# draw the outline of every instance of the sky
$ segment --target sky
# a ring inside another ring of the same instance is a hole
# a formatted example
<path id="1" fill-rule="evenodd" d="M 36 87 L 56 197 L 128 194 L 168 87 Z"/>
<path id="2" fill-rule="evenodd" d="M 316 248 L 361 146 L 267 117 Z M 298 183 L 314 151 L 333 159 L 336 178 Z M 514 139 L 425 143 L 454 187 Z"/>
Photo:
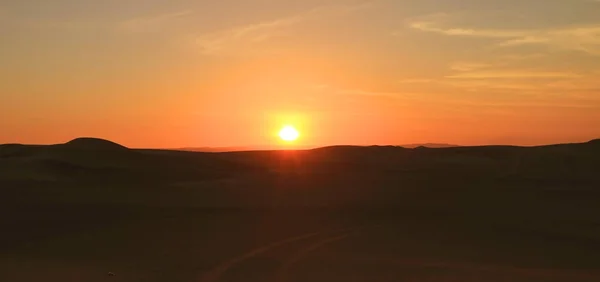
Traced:
<path id="1" fill-rule="evenodd" d="M 587 141 L 600 136 L 600 0 L 360 0 L 287 0 L 102 0 L 2 0 L 0 6 L 0 143 L 54 144 L 82 136 L 102 137 L 130 147 L 154 148 L 244 146 L 279 144 L 276 130 L 289 123 L 302 133 L 298 145 L 446 143 L 465 145 L 498 144 L 529 145 Z"/>

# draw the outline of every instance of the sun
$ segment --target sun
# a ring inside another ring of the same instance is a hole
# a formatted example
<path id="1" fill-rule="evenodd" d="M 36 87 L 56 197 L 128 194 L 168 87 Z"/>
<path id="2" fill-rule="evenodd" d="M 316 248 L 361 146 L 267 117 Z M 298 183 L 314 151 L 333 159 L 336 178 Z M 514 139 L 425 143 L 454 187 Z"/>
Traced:
<path id="1" fill-rule="evenodd" d="M 300 135 L 300 133 L 294 127 L 290 125 L 285 125 L 279 132 L 279 137 L 283 140 L 289 142 L 291 142 L 297 140 Z"/>

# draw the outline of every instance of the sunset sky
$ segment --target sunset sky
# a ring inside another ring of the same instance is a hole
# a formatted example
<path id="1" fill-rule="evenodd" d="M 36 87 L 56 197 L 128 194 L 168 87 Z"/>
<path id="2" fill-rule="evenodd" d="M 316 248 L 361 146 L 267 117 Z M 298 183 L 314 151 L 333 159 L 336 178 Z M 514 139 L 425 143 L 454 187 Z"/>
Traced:
<path id="1" fill-rule="evenodd" d="M 288 123 L 302 132 L 298 144 L 319 146 L 337 144 L 401 144 L 430 142 L 468 145 L 483 144 L 514 144 L 527 145 L 566 142 L 580 142 L 600 137 L 600 0 L 404 0 L 356 1 L 310 0 L 296 1 L 274 0 L 52 0 L 4 0 L 0 2 L 0 143 L 62 143 L 80 136 L 101 137 L 132 147 L 244 146 L 278 144 L 277 130 Z"/>

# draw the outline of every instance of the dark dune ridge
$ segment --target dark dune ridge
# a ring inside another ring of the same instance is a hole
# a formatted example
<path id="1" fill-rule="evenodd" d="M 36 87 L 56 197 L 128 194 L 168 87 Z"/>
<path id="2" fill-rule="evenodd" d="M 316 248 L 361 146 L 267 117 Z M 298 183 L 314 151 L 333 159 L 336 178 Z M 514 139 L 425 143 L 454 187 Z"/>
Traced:
<path id="1" fill-rule="evenodd" d="M 248 151 L 262 151 L 277 150 L 275 146 L 246 146 L 244 147 L 189 147 L 173 149 L 174 150 L 184 151 L 201 152 L 225 152 Z M 397 147 L 412 148 L 421 147 L 434 148 L 438 148 L 459 147 L 459 145 L 448 144 L 438 143 L 426 143 L 422 144 L 412 144 L 394 145 L 384 146 L 387 147 Z M 304 149 L 302 150 L 311 149 L 315 149 L 315 146 L 302 146 L 295 149 Z M 355 146 L 358 147 L 367 147 L 365 146 Z"/>
<path id="2" fill-rule="evenodd" d="M 64 144 L 52 145 L 24 145 L 12 144 L 0 145 L 0 186 L 4 195 L 0 201 L 9 205 L 47 204 L 109 204 L 206 208 L 265 209 L 311 208 L 376 210 L 381 209 L 460 210 L 477 209 L 478 214 L 486 210 L 505 210 L 498 199 L 507 200 L 507 206 L 521 206 L 529 200 L 542 201 L 539 205 L 546 206 L 544 199 L 576 199 L 584 203 L 578 209 L 593 199 L 600 199 L 600 176 L 597 171 L 600 160 L 600 140 L 571 144 L 563 144 L 529 147 L 505 146 L 452 147 L 444 148 L 407 148 L 396 146 L 332 146 L 308 150 L 250 151 L 213 153 L 141 149 L 130 149 L 110 141 L 92 138 L 79 138 Z"/>
<path id="3" fill-rule="evenodd" d="M 70 141 L 64 144 L 64 146 L 74 149 L 91 150 L 125 150 L 129 148 L 114 142 L 107 140 L 98 138 L 84 137 L 81 138 L 77 138 Z"/>
<path id="4" fill-rule="evenodd" d="M 333 146 L 307 150 L 273 151 L 254 151 L 211 153 L 139 149 L 130 149 L 110 141 L 93 138 L 79 138 L 64 144 L 43 146 L 37 145 L 0 145 L 0 182 L 23 183 L 35 182 L 42 186 L 57 186 L 67 195 L 74 193 L 68 186 L 62 187 L 62 183 L 80 183 L 87 186 L 110 187 L 127 186 L 121 190 L 120 199 L 143 202 L 153 193 L 156 197 L 146 203 L 184 201 L 186 205 L 203 206 L 277 206 L 354 207 L 401 206 L 405 202 L 398 196 L 409 190 L 427 194 L 436 191 L 435 197 L 457 188 L 442 189 L 441 187 L 474 186 L 476 182 L 479 188 L 456 190 L 457 196 L 464 190 L 486 191 L 490 187 L 509 185 L 510 189 L 521 186 L 594 191 L 599 192 L 600 178 L 597 173 L 597 165 L 600 161 L 600 141 L 594 140 L 586 143 L 539 146 L 534 147 L 492 146 L 434 148 L 407 148 L 395 146 Z M 87 193 L 79 189 L 73 201 L 80 196 L 89 199 L 99 192 L 98 201 L 110 201 L 117 191 L 101 190 Z M 21 199 L 33 198 L 43 202 L 43 197 L 34 193 Z M 4 185 L 10 189 L 15 185 Z"/>
<path id="5" fill-rule="evenodd" d="M 78 138 L 63 144 L 47 145 L 28 145 L 14 144 L 0 145 L 0 181 L 4 178 L 23 181 L 48 180 L 58 181 L 103 182 L 121 181 L 128 182 L 135 181 L 162 182 L 174 179 L 208 179 L 232 173 L 223 170 L 224 165 L 233 170 L 244 169 L 225 160 L 221 160 L 217 156 L 199 153 L 195 154 L 186 154 L 156 150 L 135 150 L 107 140 L 96 138 Z"/>
<path id="6" fill-rule="evenodd" d="M 412 148 L 397 146 L 332 146 L 303 150 L 279 150 L 216 152 L 196 152 L 169 150 L 131 149 L 114 142 L 102 139 L 85 137 L 72 140 L 63 144 L 51 145 L 34 145 L 8 144 L 0 145 L 0 158 L 5 162 L 21 162 L 26 160 L 33 164 L 37 161 L 46 161 L 51 160 L 85 166 L 111 166 L 120 167 L 143 166 L 147 168 L 155 166 L 163 168 L 167 164 L 174 165 L 173 169 L 185 166 L 200 166 L 205 169 L 220 167 L 225 170 L 234 171 L 241 168 L 268 169 L 289 166 L 296 166 L 308 168 L 309 165 L 321 163 L 328 165 L 339 164 L 371 166 L 375 169 L 394 167 L 398 169 L 404 169 L 442 166 L 450 164 L 459 165 L 500 165 L 504 163 L 523 162 L 548 161 L 547 165 L 557 164 L 553 161 L 573 160 L 575 165 L 595 158 L 600 148 L 600 138 L 583 143 L 561 144 L 527 147 L 494 145 L 466 147 L 467 146 L 429 147 L 419 146 Z"/>
<path id="7" fill-rule="evenodd" d="M 600 173 L 600 140 L 576 144 L 563 144 L 531 147 L 491 146 L 410 149 L 396 146 L 333 146 L 309 150 L 249 151 L 214 153 L 162 150 L 130 149 L 102 139 L 84 138 L 57 145 L 0 144 L 0 281 L 129 281 L 280 281 L 269 276 L 310 249 L 315 255 L 295 263 L 288 274 L 294 276 L 292 281 L 535 281 L 551 282 L 600 281 Z M 273 243 L 315 232 L 321 235 L 280 245 Z M 349 227 L 355 232 L 330 234 L 329 230 Z M 208 273 L 219 274 L 221 279 L 200 279 Z"/>

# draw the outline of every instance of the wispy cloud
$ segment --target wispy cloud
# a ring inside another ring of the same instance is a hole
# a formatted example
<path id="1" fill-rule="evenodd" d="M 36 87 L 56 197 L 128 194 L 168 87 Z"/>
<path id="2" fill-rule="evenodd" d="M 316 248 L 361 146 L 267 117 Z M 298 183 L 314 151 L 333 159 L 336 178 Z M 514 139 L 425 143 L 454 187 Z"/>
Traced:
<path id="1" fill-rule="evenodd" d="M 503 55 L 498 58 L 505 62 L 509 62 L 522 61 L 529 60 L 538 59 L 546 57 L 546 54 L 538 53 L 534 53 L 530 54 L 511 54 Z"/>
<path id="2" fill-rule="evenodd" d="M 330 87 L 325 88 L 326 93 L 338 96 L 339 100 L 351 99 L 355 98 L 362 102 L 373 99 L 378 99 L 395 107 L 405 105 L 410 109 L 417 104 L 434 106 L 438 109 L 456 110 L 463 107 L 482 108 L 549 108 L 569 108 L 592 109 L 600 108 L 600 99 L 587 95 L 562 95 L 564 94 L 554 95 L 546 91 L 555 86 L 547 85 L 542 83 L 534 84 L 523 81 L 519 82 L 507 81 L 502 82 L 485 80 L 456 80 L 449 79 L 433 82 L 461 89 L 461 92 L 485 93 L 489 95 L 475 96 L 468 95 L 469 99 L 452 96 L 441 96 L 426 92 L 384 92 L 355 89 L 341 89 Z M 558 91 L 565 90 L 570 90 L 570 88 L 562 88 Z M 512 93 L 508 96 L 502 94 Z"/>
<path id="3" fill-rule="evenodd" d="M 494 93 L 500 95 L 513 95 L 517 94 L 523 97 L 529 97 L 540 96 L 545 97 L 556 95 L 570 99 L 579 98 L 588 101 L 594 101 L 595 106 L 600 107 L 600 98 L 597 94 L 600 89 L 600 75 L 592 72 L 584 72 L 580 73 L 553 71 L 531 70 L 523 70 L 515 69 L 513 70 L 492 69 L 480 71 L 462 72 L 447 76 L 437 81 L 437 83 L 470 92 L 477 93 Z"/>
<path id="4" fill-rule="evenodd" d="M 167 23 L 172 21 L 184 18 L 193 14 L 193 10 L 182 10 L 184 11 L 179 11 L 149 16 L 144 16 L 131 19 L 122 22 L 117 26 L 122 30 L 132 32 L 143 32 L 154 31 L 160 28 Z"/>
<path id="5" fill-rule="evenodd" d="M 537 71 L 521 70 L 493 70 L 489 71 L 465 72 L 448 76 L 446 78 L 465 79 L 492 79 L 496 78 L 501 79 L 507 78 L 516 79 L 547 78 L 570 78 L 581 77 L 581 75 L 575 73 L 565 72 Z"/>
<path id="6" fill-rule="evenodd" d="M 492 65 L 488 63 L 474 62 L 454 62 L 450 67 L 450 69 L 457 71 L 472 71 L 485 68 L 492 66 Z"/>
<path id="7" fill-rule="evenodd" d="M 486 101 L 476 100 L 478 101 L 466 100 L 459 100 L 457 99 L 448 101 L 445 103 L 460 106 L 469 106 L 479 108 L 485 107 L 488 108 L 501 108 L 505 109 L 516 108 L 561 108 L 584 109 L 596 109 L 600 107 L 597 105 L 588 103 L 584 100 L 568 100 L 556 98 L 557 99 L 547 99 L 542 97 L 532 98 L 531 97 L 526 101 L 521 100 L 513 101 L 500 101 L 496 100 Z"/>
<path id="8" fill-rule="evenodd" d="M 447 36 L 479 38 L 491 39 L 497 41 L 495 46 L 504 47 L 531 45 L 536 44 L 550 46 L 558 49 L 579 51 L 594 55 L 600 55 L 600 23 L 596 24 L 566 26 L 558 28 L 538 29 L 496 29 L 473 27 L 467 27 L 455 25 L 448 20 L 450 16 L 442 14 L 436 14 L 417 19 L 409 20 L 407 24 L 411 29 L 427 32 L 441 34 Z"/>
<path id="9" fill-rule="evenodd" d="M 195 42 L 200 48 L 202 53 L 207 55 L 216 54 L 226 49 L 230 48 L 239 47 L 239 44 L 258 43 L 282 34 L 281 29 L 292 25 L 303 19 L 297 15 L 292 17 L 284 18 L 233 28 L 229 30 L 214 32 L 216 33 L 205 34 L 195 38 Z"/>
<path id="10" fill-rule="evenodd" d="M 538 70 L 522 69 L 515 67 L 524 61 L 545 58 L 544 54 L 535 53 L 531 54 L 511 54 L 491 57 L 486 60 L 478 61 L 458 61 L 450 63 L 448 67 L 452 74 L 436 78 L 420 78 L 402 79 L 397 82 L 400 84 L 440 84 L 454 86 L 487 86 L 502 80 L 510 79 L 514 80 L 525 79 L 546 79 L 569 78 L 579 77 L 580 74 L 569 72 Z M 506 88 L 521 89 L 526 88 L 531 89 L 535 88 L 522 83 L 509 83 L 503 82 L 499 88 Z M 491 80 L 488 82 L 482 84 L 482 80 Z M 460 80 L 463 82 L 456 82 Z M 466 82 L 468 80 L 473 82 Z"/>
<path id="11" fill-rule="evenodd" d="M 366 2 L 361 4 L 347 5 L 321 6 L 305 12 L 281 18 L 254 23 L 229 29 L 201 35 L 195 38 L 195 42 L 201 49 L 202 53 L 209 55 L 213 55 L 231 49 L 242 47 L 250 44 L 263 42 L 274 37 L 286 35 L 290 27 L 304 21 L 316 18 L 320 18 L 328 16 L 341 15 L 361 10 L 371 6 L 371 2 Z"/>
<path id="12" fill-rule="evenodd" d="M 326 95 L 329 96 L 334 96 L 338 98 L 367 97 L 396 100 L 397 101 L 413 101 L 426 100 L 427 96 L 422 93 L 418 92 L 408 92 L 404 91 L 400 92 L 394 91 L 380 91 L 364 89 L 354 88 L 350 88 L 338 87 L 330 85 L 319 85 L 314 89 L 318 89 L 318 93 L 322 96 Z"/>
<path id="13" fill-rule="evenodd" d="M 499 38 L 508 38 L 506 39 L 525 37 L 528 35 L 528 31 L 512 30 L 490 29 L 479 29 L 459 27 L 441 27 L 438 23 L 431 21 L 417 21 L 409 23 L 409 26 L 414 29 L 429 32 L 433 32 L 442 34 L 450 36 L 465 36 L 476 37 Z"/>
<path id="14" fill-rule="evenodd" d="M 412 78 L 410 79 L 402 79 L 398 81 L 398 83 L 403 84 L 416 84 L 429 83 L 435 80 L 427 78 Z"/>

